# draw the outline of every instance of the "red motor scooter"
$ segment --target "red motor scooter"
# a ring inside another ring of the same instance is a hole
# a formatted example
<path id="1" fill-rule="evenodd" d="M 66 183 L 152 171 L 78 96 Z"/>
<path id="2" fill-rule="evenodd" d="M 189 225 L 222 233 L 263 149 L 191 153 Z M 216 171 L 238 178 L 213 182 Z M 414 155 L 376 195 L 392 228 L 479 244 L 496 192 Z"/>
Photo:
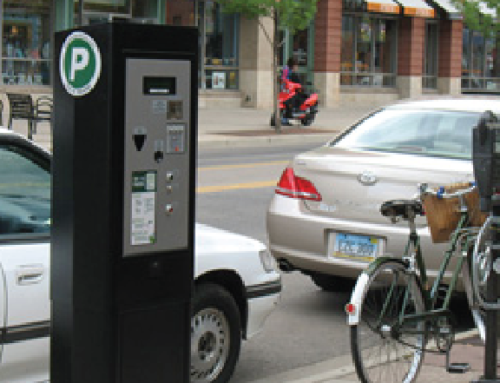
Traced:
<path id="1" fill-rule="evenodd" d="M 304 92 L 301 84 L 293 82 L 289 80 L 283 80 L 280 94 L 278 98 L 279 104 L 279 109 L 280 117 L 291 119 L 299 120 L 303 126 L 308 126 L 312 124 L 318 111 L 318 94 L 316 93 L 307 94 Z M 275 113 L 271 116 L 270 125 L 275 127 Z M 296 99 L 291 99 L 296 95 L 298 95 Z"/>

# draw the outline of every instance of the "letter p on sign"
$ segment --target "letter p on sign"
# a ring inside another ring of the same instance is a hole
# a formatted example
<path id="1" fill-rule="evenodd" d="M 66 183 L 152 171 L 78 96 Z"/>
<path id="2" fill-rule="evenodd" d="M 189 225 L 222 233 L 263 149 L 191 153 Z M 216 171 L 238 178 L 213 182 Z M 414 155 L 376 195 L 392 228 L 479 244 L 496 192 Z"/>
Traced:
<path id="1" fill-rule="evenodd" d="M 75 81 L 75 72 L 85 69 L 89 63 L 89 52 L 84 48 L 80 48 L 74 47 L 76 48 L 72 48 L 72 57 L 70 71 L 70 81 Z"/>
<path id="2" fill-rule="evenodd" d="M 62 46 L 60 54 L 59 69 L 61 80 L 64 87 L 68 93 L 74 96 L 83 96 L 89 93 L 95 86 L 99 79 L 101 71 L 101 56 L 100 51 L 95 41 L 89 36 L 83 32 L 77 31 L 68 35 Z"/>

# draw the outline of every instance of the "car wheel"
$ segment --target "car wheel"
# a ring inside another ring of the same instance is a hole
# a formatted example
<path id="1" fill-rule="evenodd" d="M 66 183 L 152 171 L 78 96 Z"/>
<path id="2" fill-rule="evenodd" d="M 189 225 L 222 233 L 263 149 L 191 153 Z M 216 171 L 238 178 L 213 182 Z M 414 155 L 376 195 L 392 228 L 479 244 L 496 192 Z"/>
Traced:
<path id="1" fill-rule="evenodd" d="M 330 292 L 349 292 L 353 290 L 355 284 L 355 280 L 342 277 L 322 274 L 312 274 L 311 278 L 316 285 L 325 291 Z"/>
<path id="2" fill-rule="evenodd" d="M 239 356 L 241 341 L 241 322 L 238 307 L 234 299 L 228 291 L 216 284 L 202 284 L 196 287 L 192 305 L 191 332 L 191 383 L 224 383 L 228 382 L 233 372 Z"/>

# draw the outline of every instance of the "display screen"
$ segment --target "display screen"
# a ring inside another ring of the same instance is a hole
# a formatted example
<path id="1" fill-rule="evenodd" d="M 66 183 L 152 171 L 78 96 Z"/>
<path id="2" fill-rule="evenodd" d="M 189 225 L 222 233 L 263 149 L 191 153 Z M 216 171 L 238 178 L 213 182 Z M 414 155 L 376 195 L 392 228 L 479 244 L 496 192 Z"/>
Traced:
<path id="1" fill-rule="evenodd" d="M 146 95 L 176 95 L 176 77 L 143 77 L 143 93 Z"/>

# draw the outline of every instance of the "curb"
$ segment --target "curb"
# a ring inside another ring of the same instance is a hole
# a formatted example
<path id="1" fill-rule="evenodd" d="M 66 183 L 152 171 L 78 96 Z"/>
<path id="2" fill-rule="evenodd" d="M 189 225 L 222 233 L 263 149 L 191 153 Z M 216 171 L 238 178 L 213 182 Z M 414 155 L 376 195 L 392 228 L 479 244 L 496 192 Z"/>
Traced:
<path id="1" fill-rule="evenodd" d="M 297 135 L 274 135 L 254 137 L 238 137 L 222 135 L 204 134 L 198 136 L 198 148 L 212 148 L 243 147 L 274 145 L 281 145 L 314 144 L 323 145 L 335 137 L 336 133 L 321 134 Z"/>

